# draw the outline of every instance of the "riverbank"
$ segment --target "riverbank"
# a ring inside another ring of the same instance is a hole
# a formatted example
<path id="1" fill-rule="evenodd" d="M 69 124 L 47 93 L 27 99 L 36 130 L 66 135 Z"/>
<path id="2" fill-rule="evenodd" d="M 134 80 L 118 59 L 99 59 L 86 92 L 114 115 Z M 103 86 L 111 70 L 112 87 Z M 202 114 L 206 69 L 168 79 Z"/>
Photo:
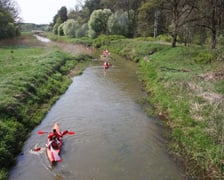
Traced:
<path id="1" fill-rule="evenodd" d="M 200 177 L 202 179 L 221 179 L 223 175 L 224 156 L 223 137 L 224 133 L 223 116 L 223 97 L 224 93 L 223 80 L 223 60 L 216 57 L 215 52 L 211 53 L 206 47 L 186 47 L 180 46 L 173 48 L 168 44 L 163 44 L 141 40 L 120 39 L 107 42 L 105 40 L 102 49 L 108 48 L 112 53 L 112 58 L 116 60 L 115 53 L 139 63 L 139 77 L 145 85 L 145 89 L 150 96 L 143 102 L 153 104 L 155 108 L 153 112 L 146 108 L 146 112 L 150 115 L 154 114 L 158 114 L 164 119 L 165 123 L 171 130 L 169 147 L 170 151 L 177 159 L 181 159 L 186 169 L 187 176 L 193 179 Z M 29 42 L 23 38 L 22 45 L 19 43 L 13 46 L 1 48 L 0 59 L 3 75 L 6 74 L 10 77 L 2 76 L 1 85 L 2 95 L 9 95 L 1 98 L 1 120 L 0 126 L 3 138 L 0 143 L 5 145 L 1 149 L 0 180 L 7 176 L 7 167 L 11 166 L 15 159 L 15 154 L 19 153 L 24 141 L 28 136 L 30 131 L 39 123 L 51 106 L 67 88 L 71 79 L 65 76 L 72 67 L 83 64 L 89 58 L 91 53 L 86 56 L 82 56 L 75 57 L 55 49 L 56 44 L 43 48 L 43 44 L 35 44 L 35 39 L 31 38 Z M 61 44 L 60 48 L 75 54 L 75 50 L 66 44 Z M 15 141 L 18 147 L 10 147 Z M 88 52 L 93 50 L 86 48 Z M 5 64 L 6 59 L 9 64 Z M 78 69 L 78 74 L 82 72 Z M 15 68 L 10 70 L 6 68 Z"/>
<path id="2" fill-rule="evenodd" d="M 171 153 L 178 159 L 182 161 L 186 169 L 187 176 L 193 179 L 222 179 L 224 176 L 223 166 L 224 168 L 224 126 L 223 121 L 224 117 L 223 113 L 224 107 L 224 70 L 224 64 L 222 59 L 219 59 L 218 52 L 211 52 L 208 48 L 197 46 L 188 47 L 180 46 L 173 48 L 168 44 L 163 44 L 156 42 L 150 42 L 142 40 L 132 40 L 124 39 L 107 43 L 103 48 L 107 48 L 111 51 L 139 63 L 139 77 L 145 85 L 145 89 L 150 96 L 145 100 L 154 106 L 154 111 L 146 109 L 146 111 L 149 115 L 158 114 L 164 119 L 166 126 L 171 129 L 169 148 Z"/>
<path id="3" fill-rule="evenodd" d="M 82 53 L 75 56 L 75 51 L 73 51 L 73 55 L 64 52 L 62 48 L 55 45 L 44 44 L 38 41 L 32 35 L 27 35 L 12 40 L 1 41 L 0 56 L 0 73 L 1 77 L 0 86 L 0 123 L 1 137 L 0 141 L 1 145 L 0 151 L 1 155 L 0 168 L 0 179 L 7 179 L 9 169 L 16 161 L 16 157 L 20 152 L 24 142 L 28 137 L 33 128 L 39 124 L 52 105 L 67 89 L 71 82 L 69 74 L 76 75 L 82 73 L 82 71 L 91 57 L 89 53 Z M 76 67 L 76 71 L 69 71 L 75 67 Z"/>

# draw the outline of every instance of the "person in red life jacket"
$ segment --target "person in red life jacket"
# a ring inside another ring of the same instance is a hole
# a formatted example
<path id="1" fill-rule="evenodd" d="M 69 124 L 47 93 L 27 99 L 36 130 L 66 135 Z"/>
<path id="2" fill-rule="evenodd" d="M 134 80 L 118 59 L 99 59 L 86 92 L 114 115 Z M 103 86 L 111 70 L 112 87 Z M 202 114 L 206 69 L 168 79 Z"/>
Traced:
<path id="1" fill-rule="evenodd" d="M 50 140 L 46 146 L 48 147 L 46 148 L 50 148 L 51 145 L 53 149 L 58 149 L 60 144 L 60 143 L 57 139 L 55 135 L 51 140 L 50 138 Z"/>
<path id="2" fill-rule="evenodd" d="M 104 71 L 109 68 L 109 62 L 105 61 L 103 67 L 104 65 Z"/>
<path id="3" fill-rule="evenodd" d="M 60 141 L 60 140 L 62 136 L 62 135 L 57 133 L 56 129 L 52 129 L 54 130 L 48 135 L 48 139 L 53 139 L 53 137 L 54 137 L 58 138 L 56 139 Z"/>
<path id="4" fill-rule="evenodd" d="M 56 129 L 52 129 L 54 130 L 48 135 L 49 142 L 55 139 L 58 145 L 60 145 L 61 141 L 62 135 L 57 133 Z"/>
<path id="5" fill-rule="evenodd" d="M 109 53 L 108 49 L 107 49 L 103 51 L 102 54 L 103 56 L 108 57 L 110 56 L 110 51 Z"/>

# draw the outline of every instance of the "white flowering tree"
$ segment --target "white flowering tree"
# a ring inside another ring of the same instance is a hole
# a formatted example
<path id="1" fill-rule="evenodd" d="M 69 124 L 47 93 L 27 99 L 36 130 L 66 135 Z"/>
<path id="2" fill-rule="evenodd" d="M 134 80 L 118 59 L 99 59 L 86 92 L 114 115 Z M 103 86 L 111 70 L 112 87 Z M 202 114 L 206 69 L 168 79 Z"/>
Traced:
<path id="1" fill-rule="evenodd" d="M 94 10 L 91 15 L 89 21 L 88 20 L 89 34 L 88 32 L 89 37 L 93 38 L 101 34 L 107 34 L 108 31 L 107 26 L 108 19 L 112 13 L 110 9 L 97 9 L 99 10 Z"/>

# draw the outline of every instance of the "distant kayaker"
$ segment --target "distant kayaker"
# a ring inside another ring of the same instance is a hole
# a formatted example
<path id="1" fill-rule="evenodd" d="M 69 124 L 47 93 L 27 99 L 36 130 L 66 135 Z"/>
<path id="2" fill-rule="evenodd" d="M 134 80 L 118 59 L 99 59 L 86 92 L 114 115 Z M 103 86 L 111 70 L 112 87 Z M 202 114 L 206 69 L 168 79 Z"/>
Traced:
<path id="1" fill-rule="evenodd" d="M 110 51 L 109 53 L 108 49 L 107 49 L 102 52 L 102 56 L 108 58 L 110 57 Z"/>

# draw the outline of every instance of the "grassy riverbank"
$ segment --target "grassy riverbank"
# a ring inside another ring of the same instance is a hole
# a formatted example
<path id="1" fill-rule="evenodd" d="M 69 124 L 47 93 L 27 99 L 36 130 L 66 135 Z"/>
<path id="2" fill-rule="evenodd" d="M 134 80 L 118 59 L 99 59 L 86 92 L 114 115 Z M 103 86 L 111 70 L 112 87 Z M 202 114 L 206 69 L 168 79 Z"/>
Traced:
<path id="1" fill-rule="evenodd" d="M 33 37 L 28 35 L 13 40 L 1 42 L 0 53 L 0 132 L 1 136 L 0 143 L 0 179 L 7 179 L 9 169 L 15 162 L 15 158 L 20 152 L 24 142 L 28 137 L 31 130 L 40 123 L 42 119 L 52 105 L 66 90 L 72 81 L 67 75 L 69 71 L 76 66 L 82 68 L 82 64 L 90 57 L 84 55 L 72 56 L 64 52 L 60 51 L 55 47 L 48 48 L 39 42 Z M 77 73 L 81 73 L 82 69 L 78 69 Z"/>
<path id="2" fill-rule="evenodd" d="M 133 40 L 128 39 L 110 40 L 103 39 L 101 40 L 92 41 L 88 40 L 85 42 L 81 40 L 85 44 L 96 44 L 100 46 L 99 42 L 103 42 L 101 48 L 103 49 L 107 48 L 112 52 L 137 62 L 139 66 L 139 78 L 143 81 L 146 90 L 150 95 L 145 101 L 153 104 L 155 108 L 152 113 L 151 108 L 145 110 L 150 116 L 153 113 L 161 115 L 170 129 L 172 141 L 169 144 L 170 151 L 178 158 L 182 159 L 189 177 L 193 179 L 199 177 L 202 179 L 219 179 L 223 178 L 224 170 L 224 124 L 223 120 L 224 102 L 224 62 L 217 50 L 213 52 L 206 48 L 197 46 L 191 47 L 178 46 L 177 48 L 172 48 L 171 45 L 137 39 Z M 0 86 L 0 132 L 1 136 L 0 159 L 0 179 L 6 179 L 8 170 L 15 161 L 15 157 L 20 151 L 31 130 L 39 123 L 51 106 L 67 88 L 71 81 L 66 75 L 69 70 L 74 66 L 82 64 L 83 60 L 88 59 L 89 56 L 83 56 L 75 57 L 62 52 L 57 49 L 44 47 L 38 43 L 32 38 L 24 38 L 21 44 L 21 39 L 12 46 L 7 46 L 0 48 L 0 73 L 1 77 Z M 73 43 L 81 41 L 80 40 L 65 40 Z M 112 54 L 112 58 L 116 60 L 116 56 Z M 63 38 L 59 41 L 65 41 Z"/>
<path id="3" fill-rule="evenodd" d="M 181 46 L 174 48 L 168 45 L 139 40 L 124 40 L 115 41 L 108 43 L 105 47 L 118 54 L 126 57 L 139 63 L 139 77 L 144 82 L 146 91 L 150 94 L 147 100 L 154 105 L 155 109 L 154 113 L 159 114 L 164 118 L 167 125 L 171 130 L 172 141 L 169 145 L 171 152 L 182 159 L 187 171 L 192 178 L 199 177 L 202 179 L 218 179 L 223 178 L 224 174 L 224 120 L 224 61 L 219 59 L 216 52 L 210 52 L 210 50 L 204 47 L 187 47 Z M 147 110 L 149 115 L 153 112 Z"/>

